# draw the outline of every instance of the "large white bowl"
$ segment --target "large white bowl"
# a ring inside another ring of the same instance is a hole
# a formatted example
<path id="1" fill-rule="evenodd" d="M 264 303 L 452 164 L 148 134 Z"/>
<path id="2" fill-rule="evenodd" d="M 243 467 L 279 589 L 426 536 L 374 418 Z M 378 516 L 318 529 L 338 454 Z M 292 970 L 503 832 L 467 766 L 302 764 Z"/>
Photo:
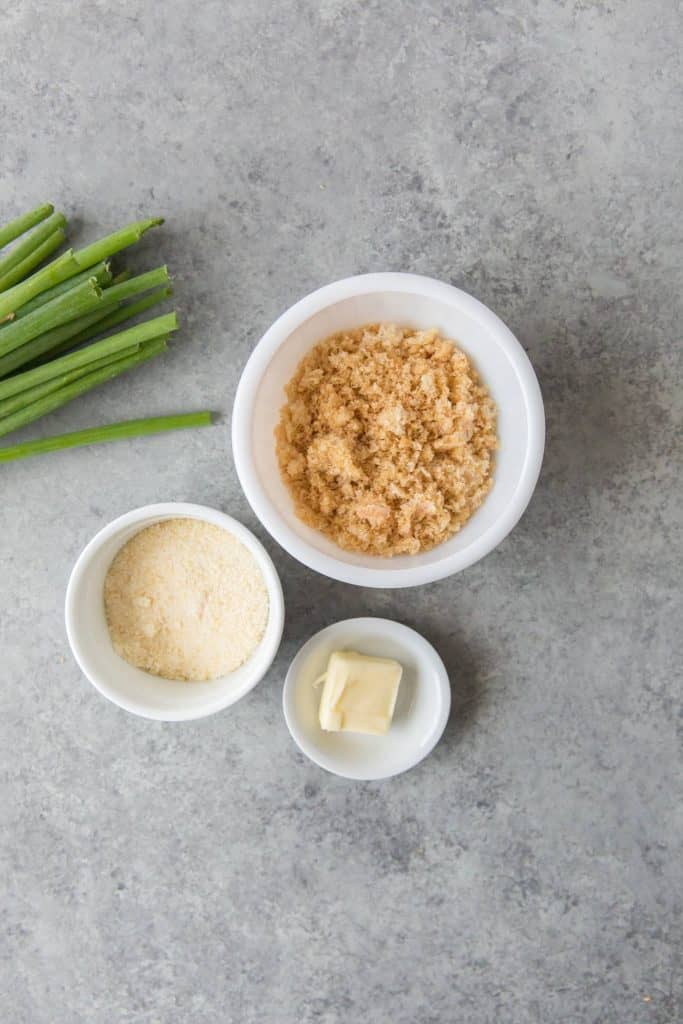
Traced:
<path id="1" fill-rule="evenodd" d="M 545 431 L 543 404 L 539 385 L 526 352 L 504 323 L 477 299 L 447 284 L 413 274 L 379 273 L 348 278 L 323 287 L 296 303 L 270 327 L 253 351 L 242 374 L 233 408 L 232 435 L 235 466 L 247 499 L 263 525 L 288 553 L 314 570 L 335 579 L 362 586 L 388 588 L 422 585 L 460 571 L 492 551 L 514 527 L 528 504 L 538 478 L 543 455 Z M 344 551 L 327 537 L 302 523 L 295 514 L 292 499 L 281 478 L 275 453 L 274 432 L 285 397 L 284 389 L 304 355 L 319 341 L 338 331 L 377 321 L 389 321 L 424 329 L 434 327 L 459 344 L 473 362 L 497 405 L 500 449 L 497 453 L 493 488 L 483 504 L 461 531 L 435 549 L 415 555 L 385 558 Z"/>
<path id="2" fill-rule="evenodd" d="M 200 505 L 181 503 L 160 503 L 139 508 L 121 516 L 100 530 L 81 553 L 70 576 L 66 594 L 65 613 L 67 635 L 74 656 L 84 674 L 101 694 L 125 710 L 150 719 L 176 721 L 202 718 L 228 707 L 249 692 L 263 677 L 273 661 L 281 640 L 284 621 L 284 604 L 280 580 L 271 559 L 258 539 L 242 524 L 219 511 Z M 117 552 L 136 533 L 146 527 L 170 518 L 190 518 L 202 520 L 227 530 L 248 548 L 262 572 L 269 596 L 269 613 L 264 636 L 250 658 L 234 672 L 207 682 L 185 682 L 162 679 L 127 663 L 114 650 L 106 622 L 103 591 L 106 574 Z"/>

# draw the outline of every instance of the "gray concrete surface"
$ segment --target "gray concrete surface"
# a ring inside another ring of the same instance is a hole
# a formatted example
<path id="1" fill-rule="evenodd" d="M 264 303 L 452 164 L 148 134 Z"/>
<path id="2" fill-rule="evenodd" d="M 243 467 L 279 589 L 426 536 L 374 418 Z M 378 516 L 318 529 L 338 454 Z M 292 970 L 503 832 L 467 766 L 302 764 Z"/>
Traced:
<path id="1" fill-rule="evenodd" d="M 427 0 L 293 0 L 149 4 L 26 0 L 3 11 L 0 174 L 1 218 L 49 197 L 71 215 L 76 239 L 89 239 L 138 215 L 163 212 L 169 223 L 135 253 L 137 267 L 165 259 L 173 269 L 184 328 L 168 358 L 59 412 L 26 437 L 131 416 L 212 406 L 224 415 L 209 431 L 79 451 L 2 468 L 0 599 L 3 778 L 1 988 L 4 1024 L 216 1024 L 557 1024 L 668 1024 L 683 1018 L 680 566 L 676 546 L 681 494 L 673 447 L 680 418 L 681 5 L 671 0 Z M 549 448 L 537 494 L 519 527 L 494 554 L 456 578 L 412 592 L 368 592 L 330 582 L 300 567 L 266 538 L 284 579 L 289 620 L 278 664 L 248 700 L 208 721 L 181 726 L 146 723 L 100 700 L 70 659 L 61 619 L 65 584 L 77 552 L 101 525 L 126 509 L 164 498 L 219 506 L 255 526 L 232 469 L 228 428 L 232 397 L 247 353 L 276 315 L 311 288 L 351 273 L 383 269 L 414 270 L 456 283 L 492 306 L 521 338 L 537 369 L 547 402 Z M 283 673 L 302 640 L 335 618 L 376 613 L 413 624 L 437 644 L 451 671 L 455 710 L 444 740 L 428 762 L 388 784 L 353 784 L 328 776 L 296 753 L 279 710 Z"/>

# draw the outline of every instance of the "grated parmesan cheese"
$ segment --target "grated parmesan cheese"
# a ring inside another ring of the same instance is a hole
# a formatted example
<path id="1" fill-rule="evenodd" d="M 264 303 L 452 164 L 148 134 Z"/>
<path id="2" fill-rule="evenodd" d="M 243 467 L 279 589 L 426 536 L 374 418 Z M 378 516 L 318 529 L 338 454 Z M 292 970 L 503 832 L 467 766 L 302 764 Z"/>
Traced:
<path id="1" fill-rule="evenodd" d="M 113 645 L 118 654 L 129 663 L 166 679 L 202 681 L 214 679 L 235 670 L 247 660 L 264 635 L 269 609 L 268 594 L 263 576 L 251 552 L 228 531 L 200 520 L 181 518 L 163 521 L 139 531 L 116 555 L 106 576 L 104 588 L 105 613 Z"/>

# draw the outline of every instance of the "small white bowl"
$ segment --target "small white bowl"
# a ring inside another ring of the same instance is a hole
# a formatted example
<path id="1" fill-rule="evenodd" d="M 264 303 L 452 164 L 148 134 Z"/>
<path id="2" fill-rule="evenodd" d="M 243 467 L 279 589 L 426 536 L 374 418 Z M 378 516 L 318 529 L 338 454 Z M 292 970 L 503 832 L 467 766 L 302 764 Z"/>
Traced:
<path id="1" fill-rule="evenodd" d="M 471 565 L 494 549 L 515 526 L 531 498 L 541 467 L 545 433 L 543 403 L 537 379 L 525 351 L 504 323 L 477 299 L 447 284 L 413 274 L 381 273 L 348 278 L 323 287 L 296 303 L 271 326 L 253 351 L 240 380 L 233 408 L 232 435 L 235 466 L 245 494 L 260 522 L 291 556 L 327 577 L 362 586 L 388 588 L 416 586 L 444 578 Z M 434 549 L 413 556 L 379 557 L 344 551 L 324 535 L 303 524 L 295 514 L 292 499 L 281 478 L 277 462 L 273 434 L 286 398 L 284 389 L 304 355 L 319 341 L 338 331 L 377 321 L 389 321 L 424 329 L 436 327 L 471 358 L 497 405 L 500 449 L 497 453 L 493 488 L 482 505 L 460 532 Z"/>
<path id="2" fill-rule="evenodd" d="M 392 620 L 368 617 L 338 622 L 313 635 L 294 658 L 286 677 L 283 694 L 283 709 L 286 722 L 293 739 L 304 754 L 321 767 L 334 774 L 354 780 L 377 780 L 393 776 L 412 768 L 430 753 L 442 735 L 450 713 L 451 697 L 448 676 L 443 662 L 431 644 L 413 629 Z M 314 681 L 325 671 L 330 655 L 336 650 L 352 650 L 371 656 L 393 658 L 404 667 L 393 720 L 388 733 L 382 737 L 321 730 L 318 718 L 321 689 L 314 686 Z"/>
<path id="3" fill-rule="evenodd" d="M 272 663 L 280 643 L 284 622 L 284 601 L 279 577 L 270 557 L 258 539 L 244 526 L 229 516 L 205 506 L 182 503 L 160 503 L 138 508 L 121 516 L 98 532 L 81 553 L 70 576 L 66 594 L 65 613 L 67 635 L 73 654 L 83 673 L 101 694 L 125 710 L 146 718 L 165 721 L 178 721 L 202 718 L 228 707 L 249 692 L 263 677 Z M 264 636 L 248 661 L 232 673 L 208 682 L 186 682 L 166 680 L 128 664 L 114 650 L 107 627 L 104 608 L 103 588 L 107 571 L 117 552 L 138 531 L 160 521 L 184 517 L 202 520 L 224 529 L 241 541 L 254 557 L 264 577 L 269 597 L 269 614 Z"/>

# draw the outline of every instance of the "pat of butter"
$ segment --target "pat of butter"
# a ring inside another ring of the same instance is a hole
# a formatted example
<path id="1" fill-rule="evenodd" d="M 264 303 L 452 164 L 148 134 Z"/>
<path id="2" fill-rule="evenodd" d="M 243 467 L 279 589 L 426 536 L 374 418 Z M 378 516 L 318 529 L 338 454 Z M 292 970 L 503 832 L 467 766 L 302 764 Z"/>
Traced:
<path id="1" fill-rule="evenodd" d="M 327 731 L 346 731 L 382 735 L 388 731 L 391 723 L 402 673 L 402 665 L 391 659 L 365 656 L 352 651 L 335 652 L 330 656 L 320 703 L 319 714 L 320 726 Z"/>

